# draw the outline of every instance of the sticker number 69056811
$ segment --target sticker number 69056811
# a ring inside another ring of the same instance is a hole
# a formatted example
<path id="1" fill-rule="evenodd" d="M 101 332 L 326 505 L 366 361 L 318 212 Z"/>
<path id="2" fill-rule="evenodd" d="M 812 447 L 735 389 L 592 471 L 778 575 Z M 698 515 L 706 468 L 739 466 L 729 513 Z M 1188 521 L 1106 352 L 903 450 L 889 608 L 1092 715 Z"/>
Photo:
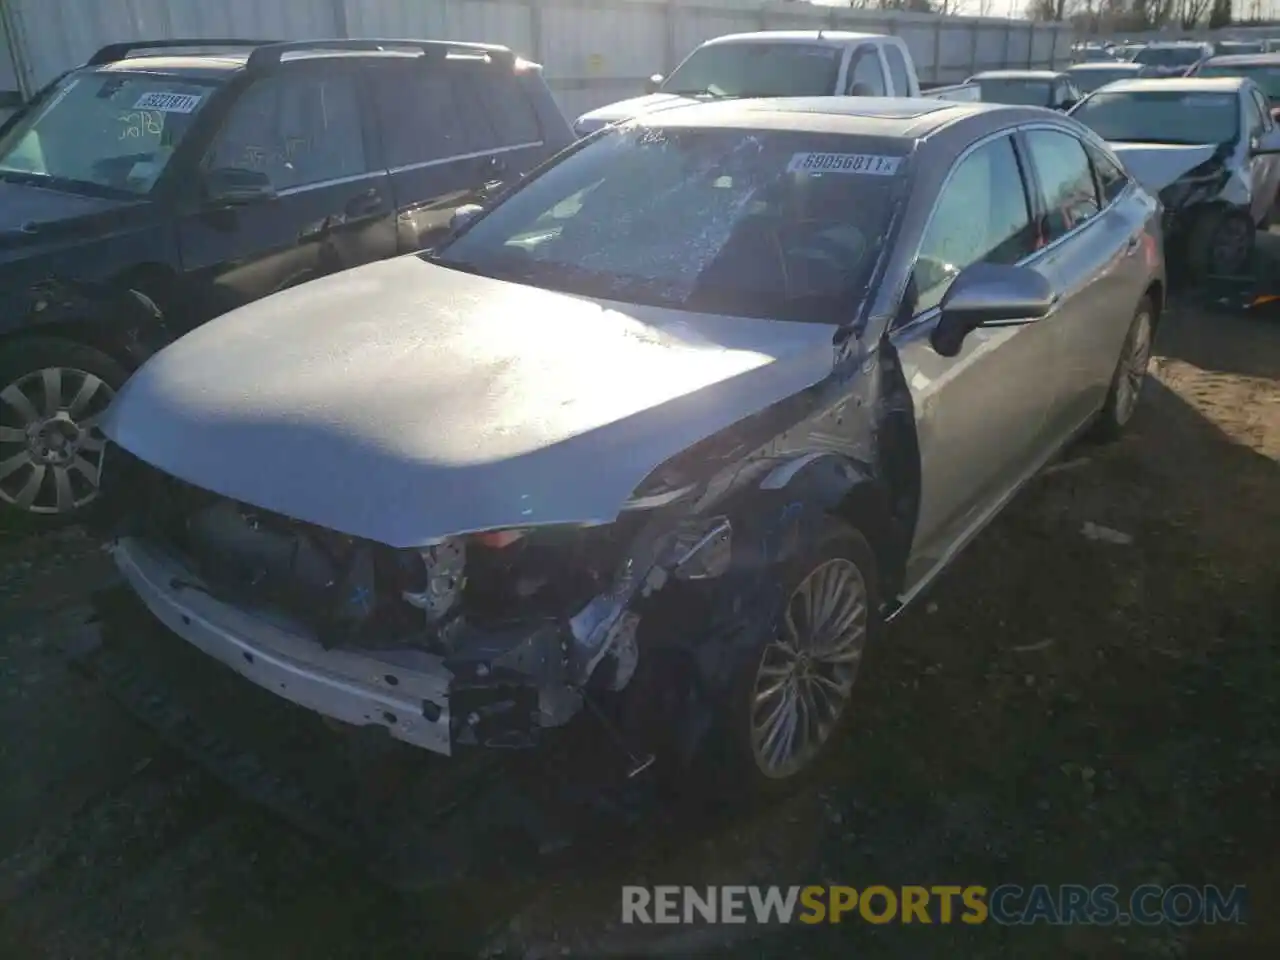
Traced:
<path id="1" fill-rule="evenodd" d="M 885 176 L 893 176 L 897 171 L 902 158 L 893 156 L 837 153 L 795 153 L 787 167 L 788 172 L 837 173 Z"/>

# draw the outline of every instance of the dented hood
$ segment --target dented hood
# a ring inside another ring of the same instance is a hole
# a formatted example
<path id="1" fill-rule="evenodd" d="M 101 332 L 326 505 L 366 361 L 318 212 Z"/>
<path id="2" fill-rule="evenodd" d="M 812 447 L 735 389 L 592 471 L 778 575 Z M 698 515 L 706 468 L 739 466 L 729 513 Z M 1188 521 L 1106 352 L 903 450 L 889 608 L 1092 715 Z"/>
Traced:
<path id="1" fill-rule="evenodd" d="M 830 375 L 833 363 L 832 326 L 702 315 L 586 299 L 452 271 L 410 255 L 320 279 L 239 309 L 198 329 L 157 354 L 131 377 L 112 405 L 103 427 L 110 438 L 140 459 L 193 484 L 266 510 L 397 547 L 416 546 L 449 534 L 522 525 L 611 521 L 648 473 L 681 450 Z"/>
<path id="2" fill-rule="evenodd" d="M 1111 142 L 1110 146 L 1137 180 L 1150 192 L 1157 193 L 1212 157 L 1218 148 L 1216 144 L 1186 145 Z"/>
<path id="3" fill-rule="evenodd" d="M 582 128 L 579 132 L 586 133 L 615 122 L 628 119 L 661 109 L 667 109 L 700 102 L 694 98 L 668 93 L 658 92 L 613 103 L 588 112 L 579 117 L 577 122 Z"/>

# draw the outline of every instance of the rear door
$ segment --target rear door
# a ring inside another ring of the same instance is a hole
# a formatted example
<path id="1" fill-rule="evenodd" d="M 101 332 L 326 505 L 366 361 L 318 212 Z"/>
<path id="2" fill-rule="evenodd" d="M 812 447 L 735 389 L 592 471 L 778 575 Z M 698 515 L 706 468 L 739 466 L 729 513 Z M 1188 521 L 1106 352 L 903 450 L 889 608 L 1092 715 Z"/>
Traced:
<path id="1" fill-rule="evenodd" d="M 1102 198 L 1084 142 L 1062 128 L 1034 127 L 1021 132 L 1035 182 L 1033 199 L 1036 212 L 1038 237 L 1042 247 L 1035 260 L 1037 269 L 1049 278 L 1060 299 L 1053 314 L 1041 322 L 1055 334 L 1056 350 L 1055 361 L 1044 368 L 1041 375 L 1056 382 L 1056 399 L 1045 431 L 1051 445 L 1060 444 L 1102 405 L 1118 358 L 1120 347 L 1142 292 L 1138 284 L 1147 272 L 1142 265 L 1148 252 L 1141 244 L 1143 232 L 1130 207 L 1123 206 L 1123 188 L 1110 200 Z"/>
<path id="2" fill-rule="evenodd" d="M 200 166 L 200 177 L 215 169 L 248 169 L 267 174 L 277 195 L 273 198 L 236 206 L 216 206 L 205 201 L 198 183 L 179 223 L 180 256 L 193 295 L 187 298 L 187 324 L 197 323 L 274 292 L 329 273 L 388 256 L 396 250 L 388 177 L 378 160 L 372 125 L 366 123 L 359 72 L 348 62 L 325 60 L 289 63 L 249 84 L 235 100 L 205 149 Z"/>
<path id="3" fill-rule="evenodd" d="M 960 271 L 977 262 L 1015 264 L 1034 256 L 1036 245 L 1031 209 L 1013 136 L 1005 134 L 982 141 L 958 159 L 940 192 L 920 245 L 911 284 L 915 302 L 911 317 L 890 334 L 913 399 L 921 461 L 921 503 L 908 574 L 908 587 L 926 575 L 989 516 L 1041 459 L 1046 449 L 1045 429 L 1050 410 L 1056 399 L 1056 384 L 1050 373 L 1056 358 L 1056 341 L 1050 324 L 1041 321 L 972 331 L 956 357 L 943 357 L 932 348 L 929 338 L 939 319 L 938 303 Z"/>
<path id="4" fill-rule="evenodd" d="M 538 163 L 542 154 L 542 139 L 537 118 L 522 87 L 507 69 L 482 57 L 451 56 L 445 60 L 405 59 L 374 61 L 367 66 L 376 104 L 395 202 L 398 240 L 402 252 L 430 247 L 447 232 L 452 214 L 461 205 L 487 201 Z"/>
<path id="5" fill-rule="evenodd" d="M 1270 210 L 1276 198 L 1277 181 L 1280 177 L 1280 158 L 1273 154 L 1263 154 L 1249 157 L 1252 181 L 1252 214 L 1255 222 L 1260 222 Z M 1243 93 L 1245 126 L 1249 133 L 1249 145 L 1253 146 L 1271 135 L 1275 129 L 1275 122 L 1264 98 L 1258 89 L 1250 88 Z"/>

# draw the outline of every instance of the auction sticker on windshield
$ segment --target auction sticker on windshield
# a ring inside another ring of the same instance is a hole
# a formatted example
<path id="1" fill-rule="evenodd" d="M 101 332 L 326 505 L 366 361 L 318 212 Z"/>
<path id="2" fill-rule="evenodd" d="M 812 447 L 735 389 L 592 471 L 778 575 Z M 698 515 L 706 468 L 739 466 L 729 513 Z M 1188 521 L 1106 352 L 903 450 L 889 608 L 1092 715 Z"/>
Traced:
<path id="1" fill-rule="evenodd" d="M 151 110 L 171 113 L 188 114 L 194 111 L 203 98 L 199 95 L 174 93 L 154 91 L 142 95 L 132 108 L 135 110 Z"/>
<path id="2" fill-rule="evenodd" d="M 835 153 L 796 153 L 792 158 L 787 168 L 787 172 L 840 173 L 885 176 L 893 176 L 897 171 L 902 158 L 893 156 Z"/>

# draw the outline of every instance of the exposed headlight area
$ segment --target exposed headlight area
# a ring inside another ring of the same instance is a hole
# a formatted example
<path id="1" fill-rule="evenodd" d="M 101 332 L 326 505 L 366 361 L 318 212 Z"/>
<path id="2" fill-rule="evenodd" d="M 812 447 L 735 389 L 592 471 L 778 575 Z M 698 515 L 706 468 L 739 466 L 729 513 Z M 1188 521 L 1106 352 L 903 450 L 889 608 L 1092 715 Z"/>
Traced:
<path id="1" fill-rule="evenodd" d="M 418 548 L 399 549 L 338 533 L 218 496 L 162 473 L 112 445 L 115 489 L 108 492 L 114 514 L 128 519 L 113 532 L 121 568 L 136 571 L 164 561 L 167 585 L 139 590 L 158 616 L 179 634 L 263 685 L 252 669 L 286 660 L 272 639 L 280 629 L 290 631 L 293 654 L 308 649 L 308 669 L 296 666 L 292 688 L 307 689 L 303 679 L 346 677 L 355 654 L 389 662 L 441 665 L 401 682 L 447 688 L 448 696 L 424 707 L 429 723 L 450 725 L 449 743 L 512 747 L 532 745 L 536 728 L 560 726 L 577 714 L 592 691 L 618 691 L 629 684 L 640 658 L 640 630 L 647 606 L 671 581 L 691 583 L 720 577 L 727 571 L 733 531 L 726 517 L 689 516 L 678 503 L 625 512 L 608 525 L 534 527 L 461 534 Z M 242 630 L 229 651 L 217 649 L 226 626 L 187 636 L 192 617 L 180 611 L 185 597 L 226 606 L 240 622 L 262 624 L 260 639 Z M 342 686 L 342 705 L 328 714 L 350 722 L 360 687 Z M 372 722 L 403 726 L 401 713 L 374 707 L 363 714 Z M 306 705 L 324 712 L 325 696 L 311 692 Z M 439 733 L 414 741 L 437 750 Z M 384 668 L 370 666 L 354 673 L 376 675 Z M 289 698 L 291 687 L 272 690 Z"/>

